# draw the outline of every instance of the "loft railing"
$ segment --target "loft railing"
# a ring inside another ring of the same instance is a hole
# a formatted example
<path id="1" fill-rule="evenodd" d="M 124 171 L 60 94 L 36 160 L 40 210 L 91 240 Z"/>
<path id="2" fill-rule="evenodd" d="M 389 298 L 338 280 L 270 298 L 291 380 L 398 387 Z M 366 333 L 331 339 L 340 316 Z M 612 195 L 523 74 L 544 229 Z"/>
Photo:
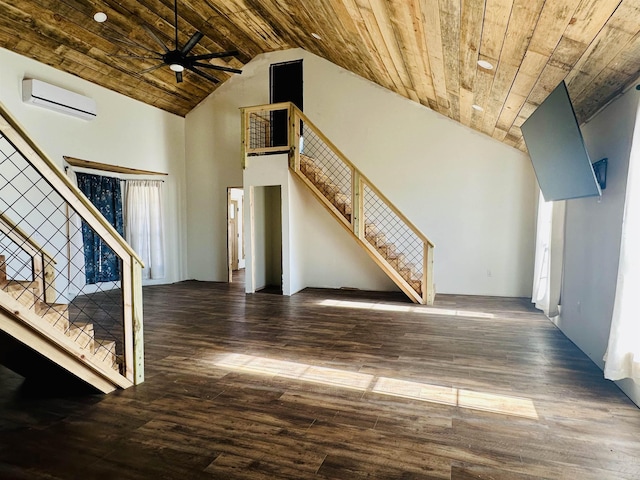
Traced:
<path id="1" fill-rule="evenodd" d="M 144 380 L 141 260 L 121 236 L 67 177 L 37 146 L 4 107 L 0 103 L 0 250 L 3 290 L 11 289 L 13 296 L 67 335 L 90 351 L 92 357 L 108 362 L 115 371 L 135 385 Z M 100 283 L 87 284 L 85 270 L 94 266 L 85 260 L 84 236 L 100 237 L 100 248 L 117 259 L 111 277 Z M 87 341 L 82 344 L 82 335 L 87 335 Z"/>
<path id="2" fill-rule="evenodd" d="M 288 102 L 242 108 L 243 147 L 244 157 L 289 152 L 290 167 L 322 203 L 357 240 L 377 263 L 415 303 L 432 304 L 434 299 L 433 268 L 433 243 L 402 214 L 358 168 L 293 104 Z"/>

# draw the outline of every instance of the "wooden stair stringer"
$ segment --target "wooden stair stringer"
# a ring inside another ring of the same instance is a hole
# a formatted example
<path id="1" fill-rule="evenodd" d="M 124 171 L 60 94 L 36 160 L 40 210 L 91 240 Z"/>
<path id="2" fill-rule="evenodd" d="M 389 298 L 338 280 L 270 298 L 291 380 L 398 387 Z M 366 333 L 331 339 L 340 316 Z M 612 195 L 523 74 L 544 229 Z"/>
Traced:
<path id="1" fill-rule="evenodd" d="M 422 299 L 402 276 L 389 265 L 386 259 L 371 245 L 365 240 L 359 238 L 353 231 L 351 224 L 346 220 L 342 214 L 311 181 L 301 170 L 296 170 L 289 168 L 295 178 L 299 179 L 311 192 L 314 196 L 350 235 L 367 253 L 370 257 L 399 288 L 415 303 L 422 304 Z"/>
<path id="2" fill-rule="evenodd" d="M 79 378 L 105 393 L 109 393 L 119 387 L 124 389 L 130 387 L 133 383 L 114 369 L 109 368 L 107 363 L 96 361 L 83 349 L 64 333 L 55 327 L 49 324 L 32 309 L 22 304 L 7 292 L 0 291 L 0 329 L 13 337 Z"/>

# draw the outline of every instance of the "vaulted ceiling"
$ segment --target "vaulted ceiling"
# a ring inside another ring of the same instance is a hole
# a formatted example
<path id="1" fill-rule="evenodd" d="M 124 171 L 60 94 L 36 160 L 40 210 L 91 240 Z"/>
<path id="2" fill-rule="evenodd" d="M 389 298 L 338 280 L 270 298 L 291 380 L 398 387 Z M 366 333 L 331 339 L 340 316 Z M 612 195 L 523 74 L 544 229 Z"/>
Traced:
<path id="1" fill-rule="evenodd" d="M 519 127 L 562 79 L 566 80 L 579 120 L 584 122 L 640 76 L 640 0 L 179 0 L 180 46 L 198 30 L 206 35 L 191 53 L 197 55 L 237 49 L 237 56 L 211 60 L 213 65 L 240 68 L 259 53 L 301 47 L 397 93 L 508 144 L 525 149 Z M 221 82 L 217 84 L 186 71 L 183 83 L 176 83 L 175 75 L 167 66 L 141 74 L 159 62 L 123 56 L 149 56 L 148 50 L 158 51 L 161 47 L 148 30 L 173 49 L 174 0 L 0 0 L 0 46 L 178 115 L 184 115 L 232 75 L 216 70 L 206 70 Z M 104 11 L 109 18 L 104 24 L 92 21 L 95 12 Z M 480 67 L 477 60 L 489 61 L 493 69 Z"/>

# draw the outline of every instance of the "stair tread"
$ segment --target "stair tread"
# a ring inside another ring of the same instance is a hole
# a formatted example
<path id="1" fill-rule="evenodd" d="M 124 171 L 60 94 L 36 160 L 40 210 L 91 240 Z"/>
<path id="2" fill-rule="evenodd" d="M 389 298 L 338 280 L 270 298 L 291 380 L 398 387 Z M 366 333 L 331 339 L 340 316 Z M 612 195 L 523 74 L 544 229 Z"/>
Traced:
<path id="1" fill-rule="evenodd" d="M 33 288 L 39 288 L 39 284 L 35 281 L 19 280 L 5 280 L 2 282 L 0 282 L 0 288 L 7 290 L 7 289 L 16 288 L 28 289 Z"/>
<path id="2" fill-rule="evenodd" d="M 68 304 L 57 304 L 47 303 L 39 301 L 36 305 L 36 312 L 40 314 L 41 313 L 64 313 L 68 312 Z"/>

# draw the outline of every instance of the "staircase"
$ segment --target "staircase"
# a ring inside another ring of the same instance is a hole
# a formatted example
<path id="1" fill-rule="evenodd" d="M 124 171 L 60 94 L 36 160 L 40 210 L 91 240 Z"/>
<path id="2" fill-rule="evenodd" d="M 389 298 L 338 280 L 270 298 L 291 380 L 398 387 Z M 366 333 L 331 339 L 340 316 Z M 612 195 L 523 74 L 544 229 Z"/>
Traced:
<path id="1" fill-rule="evenodd" d="M 414 303 L 432 304 L 434 299 L 433 268 L 433 245 L 340 151 L 294 104 L 287 103 L 243 108 L 243 146 L 245 157 L 288 152 L 290 168 L 293 172 L 379 266 Z M 273 145 L 274 132 L 277 128 L 288 128 L 288 145 Z M 273 114 L 286 110 L 288 119 L 287 125 L 278 124 L 278 118 L 284 118 L 283 114 Z"/>
<path id="2" fill-rule="evenodd" d="M 89 323 L 70 323 L 69 304 L 52 304 L 44 302 L 44 293 L 41 283 L 37 281 L 19 281 L 7 279 L 6 270 L 6 260 L 4 255 L 0 255 L 0 289 L 22 305 L 29 313 L 30 317 L 40 317 L 36 320 L 43 330 L 48 330 L 52 336 L 63 334 L 80 351 L 80 355 L 90 362 L 99 366 L 104 369 L 110 369 L 119 372 L 119 368 L 116 359 L 116 342 L 103 339 L 96 339 L 93 324 Z"/>
<path id="3" fill-rule="evenodd" d="M 58 373 L 61 379 L 69 373 L 107 394 L 117 388 L 127 388 L 144 380 L 142 320 L 141 273 L 142 262 L 125 241 L 56 165 L 42 152 L 5 108 L 0 103 L 0 362 L 24 376 L 45 377 Z M 83 245 L 83 231 L 100 238 L 100 253 L 116 257 L 119 274 L 118 281 L 87 285 L 84 269 L 88 267 Z"/>

